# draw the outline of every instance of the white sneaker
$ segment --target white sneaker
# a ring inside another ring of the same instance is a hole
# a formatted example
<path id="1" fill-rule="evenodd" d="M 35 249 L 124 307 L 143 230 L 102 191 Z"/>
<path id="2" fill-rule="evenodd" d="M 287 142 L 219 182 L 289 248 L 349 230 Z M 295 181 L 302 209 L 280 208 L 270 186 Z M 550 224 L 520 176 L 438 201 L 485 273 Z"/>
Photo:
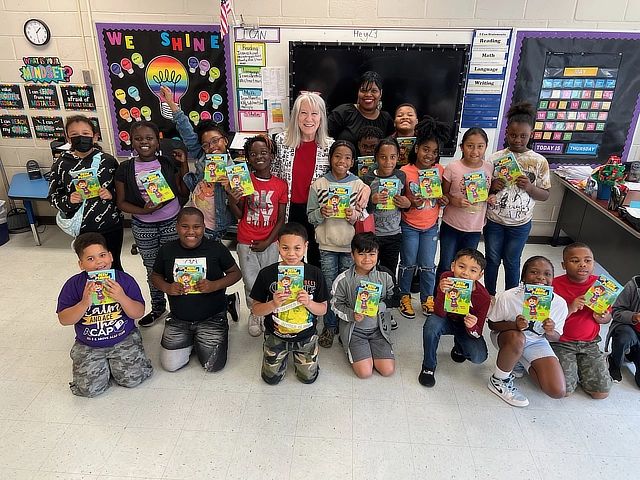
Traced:
<path id="1" fill-rule="evenodd" d="M 257 316 L 251 313 L 248 319 L 248 331 L 251 336 L 256 337 L 260 336 L 264 331 L 264 316 Z"/>
<path id="2" fill-rule="evenodd" d="M 525 371 L 525 367 L 518 361 L 514 367 L 512 374 L 515 378 L 523 378 Z"/>
<path id="3" fill-rule="evenodd" d="M 510 405 L 517 407 L 524 407 L 529 405 L 528 399 L 517 390 L 513 383 L 513 377 L 511 376 L 505 380 L 501 380 L 496 378 L 492 375 L 489 380 L 488 385 L 488 389 Z"/>

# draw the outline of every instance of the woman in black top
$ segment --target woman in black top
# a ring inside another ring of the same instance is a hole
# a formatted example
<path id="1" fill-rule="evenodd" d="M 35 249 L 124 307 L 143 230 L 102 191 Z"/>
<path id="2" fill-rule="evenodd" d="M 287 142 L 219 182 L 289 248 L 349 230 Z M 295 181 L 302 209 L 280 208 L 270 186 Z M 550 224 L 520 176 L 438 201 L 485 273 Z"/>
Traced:
<path id="1" fill-rule="evenodd" d="M 53 164 L 50 175 L 49 196 L 51 205 L 68 217 L 72 217 L 83 203 L 83 197 L 77 190 L 70 172 L 92 168 L 94 158 L 98 158 L 97 176 L 100 186 L 97 197 L 87 198 L 84 210 L 80 233 L 95 232 L 102 234 L 106 241 L 108 249 L 113 255 L 113 268 L 122 270 L 120 258 L 123 241 L 123 215 L 116 205 L 114 177 L 119 164 L 114 157 L 103 152 L 97 143 L 99 136 L 99 130 L 90 119 L 79 114 L 68 118 L 65 127 L 66 140 L 71 144 L 71 149 L 59 157 Z"/>
<path id="2" fill-rule="evenodd" d="M 382 79 L 377 72 L 367 71 L 360 78 L 357 104 L 342 104 L 331 112 L 328 118 L 329 135 L 336 140 L 347 140 L 356 146 L 358 141 L 357 134 L 358 130 L 364 126 L 374 126 L 380 128 L 386 137 L 392 135 L 395 131 L 394 123 L 390 114 L 379 109 L 382 95 Z"/>

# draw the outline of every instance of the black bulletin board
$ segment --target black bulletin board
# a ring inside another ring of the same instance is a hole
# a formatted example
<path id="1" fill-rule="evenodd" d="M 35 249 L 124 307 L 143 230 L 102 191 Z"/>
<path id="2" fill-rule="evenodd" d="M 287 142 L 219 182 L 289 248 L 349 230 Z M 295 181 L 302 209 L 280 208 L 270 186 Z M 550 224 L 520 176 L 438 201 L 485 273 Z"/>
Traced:
<path id="1" fill-rule="evenodd" d="M 327 104 L 328 111 L 344 103 L 355 103 L 359 86 L 358 81 L 361 74 L 369 70 L 377 71 L 383 79 L 382 109 L 393 117 L 397 106 L 402 103 L 411 103 L 417 107 L 419 119 L 428 114 L 450 124 L 454 137 L 445 146 L 442 153 L 445 157 L 453 155 L 457 142 L 470 46 L 466 45 L 352 45 L 333 43 L 290 42 L 290 98 L 295 99 L 300 91 L 320 91 Z"/>
<path id="2" fill-rule="evenodd" d="M 563 164 L 602 164 L 612 155 L 620 156 L 625 162 L 629 154 L 640 110 L 640 34 L 604 32 L 543 32 L 521 31 L 517 33 L 510 81 L 505 104 L 505 112 L 514 101 L 529 100 L 536 108 L 538 117 L 531 148 L 544 155 L 552 165 Z M 504 116 L 499 138 L 504 139 L 507 119 Z M 552 138 L 539 138 L 548 131 Z M 583 129 L 576 129 L 581 121 Z M 543 148 L 540 143 L 549 144 Z"/>

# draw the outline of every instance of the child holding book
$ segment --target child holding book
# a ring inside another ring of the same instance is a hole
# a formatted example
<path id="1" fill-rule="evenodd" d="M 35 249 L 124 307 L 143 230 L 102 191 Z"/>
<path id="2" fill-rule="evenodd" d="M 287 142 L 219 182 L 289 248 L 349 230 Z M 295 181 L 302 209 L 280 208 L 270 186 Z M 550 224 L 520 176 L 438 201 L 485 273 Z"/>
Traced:
<path id="1" fill-rule="evenodd" d="M 225 289 L 241 280 L 242 275 L 230 252 L 222 243 L 205 237 L 204 217 L 201 211 L 193 207 L 184 207 L 178 214 L 176 225 L 178 240 L 169 242 L 161 246 L 153 267 L 151 281 L 158 290 L 168 295 L 171 312 L 166 318 L 161 341 L 160 360 L 164 369 L 171 372 L 176 371 L 186 365 L 193 350 L 206 372 L 217 372 L 226 366 L 228 347 L 228 325 Z M 186 289 L 179 273 L 187 267 L 199 274 L 199 278 Z"/>
<path id="2" fill-rule="evenodd" d="M 331 306 L 341 322 L 340 335 L 347 357 L 352 365 L 354 371 L 359 378 L 366 378 L 371 376 L 376 369 L 382 376 L 389 376 L 395 372 L 395 360 L 392 344 L 389 334 L 390 326 L 389 303 L 394 292 L 393 278 L 386 272 L 378 270 L 376 266 L 379 249 L 379 243 L 374 233 L 364 232 L 354 236 L 351 242 L 351 253 L 354 263 L 349 269 L 339 275 L 333 284 Z M 368 306 L 366 301 L 373 296 L 378 296 L 373 302 L 374 310 L 377 302 L 377 311 L 363 313 Z M 360 308 L 364 303 L 365 309 Z"/>
<path id="3" fill-rule="evenodd" d="M 630 360 L 636 367 L 635 381 L 640 388 L 640 276 L 636 274 L 626 285 L 612 306 L 613 318 L 606 344 L 610 339 L 612 347 L 611 352 L 608 358 L 609 372 L 614 382 L 622 381 L 621 368 L 625 359 Z M 624 353 L 628 351 L 628 356 Z"/>
<path id="4" fill-rule="evenodd" d="M 331 147 L 329 153 L 331 171 L 311 184 L 307 208 L 308 220 L 315 228 L 316 241 L 319 243 L 321 266 L 328 287 L 333 284 L 337 276 L 349 268 L 354 263 L 348 248 L 355 233 L 354 224 L 361 214 L 361 210 L 357 206 L 355 201 L 361 189 L 366 189 L 366 201 L 368 201 L 369 188 L 356 176 L 350 172 L 355 156 L 355 146 L 346 140 L 337 140 Z M 338 326 L 334 312 L 330 308 L 324 316 L 323 330 L 319 338 L 320 347 L 331 348 Z M 332 198 L 338 198 L 339 202 L 337 212 L 329 204 Z"/>
<path id="5" fill-rule="evenodd" d="M 531 228 L 531 222 L 536 201 L 547 201 L 551 187 L 549 166 L 545 157 L 529 149 L 528 142 L 532 138 L 535 118 L 535 110 L 531 102 L 517 102 L 510 107 L 507 113 L 507 121 L 506 138 L 508 147 L 491 155 L 487 160 L 492 163 L 510 154 L 514 155 L 521 174 L 514 179 L 507 168 L 496 171 L 495 178 L 491 184 L 491 191 L 496 194 L 496 202 L 487 206 L 487 220 L 483 231 L 487 261 L 485 280 L 487 289 L 493 297 L 496 293 L 496 286 L 499 267 L 502 261 L 505 272 L 505 289 L 510 289 L 517 286 L 519 281 L 520 259 Z"/>
<path id="6" fill-rule="evenodd" d="M 486 201 L 473 202 L 469 200 L 468 190 L 465 183 L 465 175 L 470 175 L 476 173 L 484 173 L 485 181 L 485 187 L 490 185 L 493 173 L 493 164 L 483 160 L 488 140 L 487 134 L 482 128 L 474 127 L 466 131 L 460 144 L 462 151 L 462 158 L 447 165 L 444 169 L 442 183 L 443 192 L 450 200 L 444 210 L 440 230 L 440 257 L 436 275 L 436 285 L 442 274 L 451 264 L 457 252 L 463 248 L 477 248 L 482 230 L 485 224 L 487 203 L 495 203 L 495 195 L 489 195 Z"/>
<path id="7" fill-rule="evenodd" d="M 156 256 L 161 245 L 177 239 L 175 227 L 177 215 L 181 208 L 177 196 L 188 197 L 188 189 L 183 181 L 183 177 L 189 171 L 186 156 L 181 150 L 174 150 L 172 159 L 160 154 L 159 149 L 159 129 L 154 123 L 143 121 L 133 123 L 130 134 L 132 145 L 138 156 L 121 163 L 115 175 L 117 205 L 121 211 L 131 214 L 132 233 L 147 273 L 152 305 L 152 310 L 139 321 L 140 326 L 151 326 L 165 312 L 166 304 L 165 295 L 151 284 L 150 277 Z M 157 203 L 152 201 L 140 178 L 152 172 L 160 172 L 173 195 L 170 199 Z"/>
<path id="8" fill-rule="evenodd" d="M 525 286 L 551 286 L 554 276 L 553 264 L 546 258 L 541 256 L 534 256 L 525 261 L 523 268 L 520 285 L 505 292 L 497 298 L 495 303 L 488 315 L 488 324 L 491 331 L 491 339 L 498 352 L 495 369 L 488 383 L 489 390 L 512 406 L 524 407 L 529 404 L 528 399 L 517 390 L 513 383 L 513 369 L 518 361 L 525 367 L 532 379 L 549 397 L 557 399 L 564 397 L 566 392 L 565 377 L 560 363 L 549 342 L 558 341 L 563 332 L 564 323 L 568 313 L 566 302 L 562 297 L 556 294 L 551 298 L 549 314 L 542 317 L 542 321 L 528 320 L 523 314 L 523 309 L 531 311 L 526 299 Z"/>
<path id="9" fill-rule="evenodd" d="M 266 383 L 273 385 L 278 384 L 286 374 L 288 354 L 292 353 L 297 377 L 301 382 L 309 384 L 316 380 L 319 372 L 317 355 L 318 353 L 317 316 L 326 314 L 327 308 L 328 292 L 321 270 L 315 266 L 302 262 L 308 245 L 307 232 L 305 227 L 295 222 L 289 222 L 282 227 L 278 235 L 278 248 L 282 261 L 263 268 L 258 275 L 251 292 L 254 314 L 265 317 L 265 335 L 261 376 Z M 281 271 L 287 271 L 290 267 L 299 274 L 299 283 L 293 295 L 284 291 L 279 282 L 283 276 Z"/>
<path id="10" fill-rule="evenodd" d="M 418 379 L 420 384 L 426 387 L 432 387 L 436 384 L 435 371 L 437 364 L 437 357 L 436 353 L 441 335 L 454 335 L 454 346 L 451 352 L 451 359 L 458 364 L 468 360 L 475 364 L 483 363 L 488 355 L 486 343 L 482 335 L 484 324 L 491 300 L 486 288 L 480 283 L 486 263 L 484 256 L 477 249 L 465 248 L 457 252 L 451 265 L 451 270 L 442 273 L 435 300 L 435 313 L 426 318 L 423 328 L 423 340 L 424 358 L 421 372 Z M 467 301 L 470 305 L 469 312 L 464 315 L 445 311 L 445 294 L 449 294 L 453 289 L 454 282 L 452 278 L 472 281 L 470 297 Z"/>
<path id="11" fill-rule="evenodd" d="M 447 205 L 449 198 L 443 195 L 428 199 L 419 188 L 421 183 L 419 172 L 429 169 L 435 169 L 440 180 L 445 169 L 438 164 L 440 152 L 450 135 L 449 124 L 427 117 L 416 126 L 416 144 L 409 156 L 409 164 L 400 168 L 405 174 L 410 187 L 407 191 L 407 196 L 411 202 L 411 208 L 402 212 L 401 230 L 402 234 L 399 274 L 399 282 L 401 297 L 398 310 L 405 318 L 415 318 L 415 312 L 411 304 L 411 285 L 414 274 L 417 270 L 420 281 L 420 301 L 424 316 L 434 312 L 434 302 L 433 293 L 435 286 L 435 256 L 437 247 L 439 206 Z"/>
<path id="12" fill-rule="evenodd" d="M 82 272 L 73 276 L 65 283 L 58 298 L 57 311 L 59 322 L 63 325 L 74 325 L 77 337 L 70 354 L 73 364 L 73 381 L 69 384 L 73 395 L 92 397 L 102 394 L 109 388 L 111 376 L 118 385 L 131 388 L 137 386 L 152 375 L 153 369 L 145 354 L 140 333 L 133 320 L 144 315 L 144 302 L 140 288 L 133 277 L 119 270 L 113 270 L 114 278 L 103 283 L 102 300 L 92 298 L 96 294 L 95 283 L 89 280 L 88 272 L 107 271 L 113 267 L 113 258 L 102 235 L 92 232 L 79 235 L 75 240 L 73 247 L 78 257 L 78 264 Z"/>
<path id="13" fill-rule="evenodd" d="M 411 206 L 411 202 L 404 193 L 407 185 L 406 173 L 396 168 L 399 154 L 399 147 L 394 138 L 385 138 L 378 143 L 374 155 L 378 165 L 377 169 L 364 176 L 363 180 L 371 189 L 371 195 L 369 203 L 369 212 L 374 215 L 376 235 L 380 243 L 379 256 L 380 264 L 385 267 L 391 272 L 394 279 L 396 274 L 401 244 L 402 235 L 400 226 L 402 210 L 408 210 Z"/>
<path id="14" fill-rule="evenodd" d="M 100 133 L 97 126 L 88 118 L 82 115 L 69 116 L 65 125 L 65 138 L 72 148 L 60 156 L 52 165 L 49 181 L 49 199 L 52 206 L 69 218 L 75 215 L 84 203 L 80 233 L 95 232 L 102 234 L 113 257 L 113 269 L 123 270 L 120 258 L 123 241 L 123 231 L 124 225 L 123 216 L 116 203 L 115 186 L 114 178 L 119 162 L 112 156 L 104 152 L 97 143 Z M 96 178 L 99 185 L 97 196 L 84 199 L 74 183 L 74 172 L 91 169 L 96 165 Z"/>
<path id="15" fill-rule="evenodd" d="M 255 192 L 245 197 L 239 189 L 231 189 L 227 183 L 229 194 L 229 205 L 232 212 L 238 219 L 237 244 L 236 249 L 243 277 L 247 307 L 252 311 L 251 289 L 260 270 L 278 261 L 278 247 L 276 241 L 278 233 L 284 222 L 289 189 L 284 181 L 271 174 L 270 167 L 276 153 L 275 144 L 268 136 L 259 135 L 247 139 L 244 146 L 245 154 L 252 169 L 251 178 Z M 250 313 L 248 321 L 248 330 L 250 335 L 255 337 L 264 332 L 264 317 Z"/>
<path id="16" fill-rule="evenodd" d="M 585 294 L 598 278 L 593 272 L 595 264 L 594 254 L 586 244 L 577 242 L 564 247 L 562 266 L 567 273 L 555 278 L 553 282 L 554 293 L 562 297 L 567 302 L 569 314 L 565 322 L 563 332 L 558 341 L 550 343 L 559 360 L 565 375 L 567 396 L 574 392 L 579 381 L 583 389 L 594 399 L 603 399 L 608 397 L 612 384 L 604 356 L 599 347 L 600 337 L 600 325 L 610 323 L 611 317 L 610 312 L 600 315 L 585 306 L 586 300 Z"/>

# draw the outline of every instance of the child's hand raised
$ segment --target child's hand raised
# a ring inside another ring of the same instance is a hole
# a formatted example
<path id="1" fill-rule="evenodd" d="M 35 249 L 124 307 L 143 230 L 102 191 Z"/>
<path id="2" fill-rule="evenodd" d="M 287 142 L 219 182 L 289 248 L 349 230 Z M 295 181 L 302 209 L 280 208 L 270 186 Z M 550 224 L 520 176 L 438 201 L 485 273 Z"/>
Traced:
<path id="1" fill-rule="evenodd" d="M 354 319 L 356 322 L 360 322 L 364 319 L 364 315 L 359 313 L 354 313 Z"/>
<path id="2" fill-rule="evenodd" d="M 581 296 L 576 297 L 572 303 L 570 304 L 568 309 L 570 314 L 574 313 L 582 309 L 586 303 L 586 299 L 585 295 L 581 295 Z"/>
<path id="3" fill-rule="evenodd" d="M 464 319 L 464 323 L 466 327 L 467 328 L 471 328 L 475 326 L 477 324 L 478 320 L 476 316 L 469 313 L 465 315 Z"/>
<path id="4" fill-rule="evenodd" d="M 394 195 L 393 200 L 394 205 L 398 208 L 407 209 L 411 207 L 411 201 L 405 196 L 398 195 Z"/>
<path id="5" fill-rule="evenodd" d="M 526 329 L 528 327 L 529 323 L 527 319 L 522 315 L 518 315 L 516 318 L 516 323 L 515 321 L 518 330 L 522 331 Z"/>
<path id="6" fill-rule="evenodd" d="M 173 100 L 173 95 L 170 89 L 165 86 L 161 86 L 158 94 L 161 99 L 166 103 L 167 103 L 172 111 L 173 112 L 177 111 L 179 107 L 177 105 Z"/>
<path id="7" fill-rule="evenodd" d="M 188 160 L 187 159 L 185 152 L 181 149 L 174 149 L 172 153 L 173 158 L 179 163 L 184 163 Z"/>
<path id="8" fill-rule="evenodd" d="M 111 200 L 113 197 L 112 193 L 107 189 L 103 187 L 99 187 L 101 188 L 98 190 L 98 197 L 104 200 Z"/>
<path id="9" fill-rule="evenodd" d="M 550 318 L 548 318 L 542 322 L 542 326 L 544 330 L 547 335 L 551 335 L 554 332 L 555 328 L 555 322 Z"/>
<path id="10" fill-rule="evenodd" d="M 453 282 L 450 277 L 446 278 L 442 278 L 440 281 L 439 286 L 440 290 L 444 293 L 453 287 Z"/>

